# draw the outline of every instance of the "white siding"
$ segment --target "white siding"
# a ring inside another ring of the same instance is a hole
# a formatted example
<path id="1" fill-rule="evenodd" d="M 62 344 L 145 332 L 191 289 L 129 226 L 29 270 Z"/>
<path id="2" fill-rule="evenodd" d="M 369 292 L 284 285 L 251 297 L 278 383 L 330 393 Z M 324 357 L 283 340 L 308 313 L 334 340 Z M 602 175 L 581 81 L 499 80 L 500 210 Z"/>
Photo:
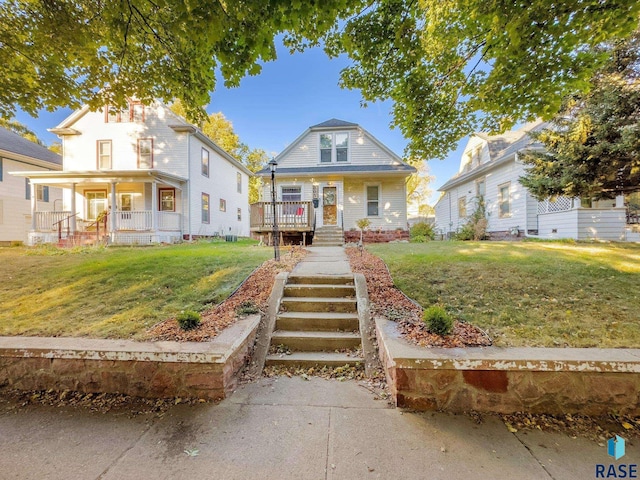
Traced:
<path id="1" fill-rule="evenodd" d="M 373 177 L 369 179 L 351 179 L 345 178 L 344 185 L 344 230 L 356 228 L 356 221 L 362 218 L 367 218 L 371 221 L 370 229 L 392 230 L 399 229 L 407 230 L 406 192 L 404 178 L 390 179 L 381 177 L 377 178 Z M 380 185 L 379 198 L 381 216 L 376 217 L 368 217 L 366 205 L 366 185 Z"/>
<path id="2" fill-rule="evenodd" d="M 196 138 L 192 137 L 190 148 L 190 187 L 191 217 L 190 226 L 192 235 L 208 236 L 215 235 L 228 235 L 249 236 L 248 175 L 222 157 L 211 148 Z M 201 215 L 201 198 L 203 192 L 210 196 L 210 224 L 203 223 Z M 202 148 L 209 150 L 209 177 L 203 176 L 201 166 L 201 156 Z M 241 172 L 242 184 L 241 193 L 237 193 L 237 172 Z M 226 212 L 220 211 L 220 199 L 224 199 L 226 203 Z M 241 209 L 241 221 L 237 219 L 237 208 Z"/>
<path id="3" fill-rule="evenodd" d="M 145 108 L 145 122 L 137 122 L 106 123 L 104 111 L 86 112 L 71 128 L 80 131 L 81 135 L 65 135 L 63 140 L 64 154 L 64 171 L 97 171 L 97 140 L 110 140 L 112 144 L 112 170 L 138 170 L 138 139 L 153 139 L 153 168 L 168 173 L 184 177 L 188 175 L 187 133 L 176 133 L 169 125 L 181 123 L 168 108 L 156 103 Z"/>
<path id="4" fill-rule="evenodd" d="M 338 129 L 330 131 L 309 131 L 305 136 L 295 143 L 289 152 L 278 160 L 279 167 L 294 168 L 298 167 L 348 165 L 392 164 L 396 162 L 390 155 L 377 145 L 375 141 L 363 131 L 358 129 L 343 130 Z M 348 162 L 342 162 L 320 163 L 320 154 L 319 141 L 321 133 L 349 133 L 349 141 Z"/>
<path id="5" fill-rule="evenodd" d="M 476 192 L 476 182 L 478 178 L 485 178 L 485 200 L 488 222 L 487 232 L 505 232 L 516 226 L 521 230 L 525 229 L 526 206 L 529 205 L 529 214 L 533 211 L 534 205 L 527 195 L 524 187 L 519 183 L 518 179 L 524 172 L 521 164 L 511 160 L 491 170 L 487 171 L 484 175 L 471 178 L 467 181 L 448 190 L 436 206 L 436 228 L 442 232 L 457 231 L 467 220 L 458 216 L 458 199 L 464 196 L 467 200 L 467 215 L 471 214 L 475 208 Z M 499 201 L 499 187 L 510 182 L 510 215 L 500 218 Z M 529 219 L 529 228 L 536 228 L 530 226 L 535 222 Z"/>
<path id="6" fill-rule="evenodd" d="M 49 169 L 24 162 L 3 157 L 2 162 L 2 181 L 0 181 L 0 223 L 0 241 L 21 241 L 26 242 L 31 218 L 31 201 L 26 199 L 26 178 L 10 175 L 9 172 L 28 171 L 48 171 Z M 62 190 L 54 187 L 49 187 L 49 202 L 37 201 L 37 211 L 43 211 L 62 210 Z"/>

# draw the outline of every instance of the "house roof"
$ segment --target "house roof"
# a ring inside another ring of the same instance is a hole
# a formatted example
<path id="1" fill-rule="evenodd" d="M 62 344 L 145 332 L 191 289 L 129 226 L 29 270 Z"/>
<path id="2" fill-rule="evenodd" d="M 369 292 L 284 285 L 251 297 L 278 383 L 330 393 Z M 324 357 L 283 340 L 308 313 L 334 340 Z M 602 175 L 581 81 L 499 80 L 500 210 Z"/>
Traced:
<path id="1" fill-rule="evenodd" d="M 140 182 L 150 182 L 156 180 L 181 188 L 187 179 L 180 176 L 154 169 L 144 170 L 116 170 L 94 171 L 37 171 L 11 172 L 16 176 L 29 178 L 33 184 L 39 184 L 63 186 L 69 186 L 74 183 L 87 183 L 122 182 L 134 180 Z"/>
<path id="2" fill-rule="evenodd" d="M 54 152 L 38 144 L 24 138 L 13 131 L 0 127 L 0 153 L 5 152 L 8 157 L 11 153 L 57 166 L 62 166 L 62 157 Z"/>
<path id="3" fill-rule="evenodd" d="M 332 174 L 336 173 L 347 174 L 384 173 L 390 174 L 395 173 L 402 173 L 406 175 L 413 173 L 417 171 L 414 167 L 404 163 L 397 164 L 369 165 L 346 165 L 316 166 L 309 167 L 281 168 L 277 168 L 277 175 L 301 175 L 299 176 L 318 174 Z M 265 167 L 256 173 L 256 176 L 260 176 L 265 177 L 270 175 L 270 171 L 269 167 Z"/>
<path id="4" fill-rule="evenodd" d="M 333 128 L 353 127 L 357 127 L 358 124 L 338 119 L 333 118 L 326 121 L 310 127 L 310 129 Z"/>
<path id="5" fill-rule="evenodd" d="M 548 123 L 539 120 L 528 124 L 517 130 L 511 131 L 498 135 L 489 135 L 485 133 L 475 133 L 473 134 L 487 141 L 490 155 L 490 160 L 467 172 L 459 173 L 450 179 L 437 190 L 444 191 L 471 179 L 482 175 L 496 167 L 505 163 L 513 158 L 517 152 L 526 149 L 538 149 L 543 148 L 542 144 L 536 141 L 529 136 L 530 132 L 537 131 L 547 127 Z"/>

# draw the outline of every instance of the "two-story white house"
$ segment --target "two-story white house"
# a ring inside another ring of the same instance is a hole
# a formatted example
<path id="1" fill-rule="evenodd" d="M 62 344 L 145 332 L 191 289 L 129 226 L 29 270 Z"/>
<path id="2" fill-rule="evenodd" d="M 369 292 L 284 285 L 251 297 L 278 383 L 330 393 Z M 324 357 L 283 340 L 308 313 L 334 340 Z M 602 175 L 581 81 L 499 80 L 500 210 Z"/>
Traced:
<path id="1" fill-rule="evenodd" d="M 519 160 L 525 151 L 544 149 L 543 145 L 531 138 L 528 133 L 545 128 L 548 124 L 538 121 L 500 135 L 491 135 L 476 133 L 471 136 L 463 152 L 458 173 L 437 190 L 443 193 L 435 206 L 437 231 L 448 236 L 458 231 L 468 220 L 469 215 L 476 209 L 479 197 L 484 199 L 488 221 L 487 234 L 493 238 L 528 236 L 549 239 L 569 238 L 579 240 L 593 239 L 604 240 L 635 240 L 640 238 L 629 224 L 637 223 L 638 214 L 624 207 L 634 194 L 628 198 L 621 196 L 615 200 L 592 201 L 578 198 L 560 197 L 538 202 L 518 180 L 526 173 L 526 165 Z"/>
<path id="2" fill-rule="evenodd" d="M 248 180 L 251 172 L 211 140 L 198 128 L 172 112 L 167 106 L 159 102 L 147 106 L 132 100 L 126 109 L 107 107 L 93 112 L 86 106 L 76 111 L 51 131 L 61 136 L 63 148 L 63 163 L 61 172 L 20 172 L 16 174 L 28 178 L 32 184 L 63 188 L 63 203 L 54 212 L 44 212 L 35 205 L 29 243 L 54 242 L 64 238 L 90 237 L 103 238 L 114 244 L 147 244 L 161 242 L 171 243 L 200 237 L 226 235 L 249 236 Z"/>
<path id="3" fill-rule="evenodd" d="M 332 119 L 308 128 L 283 151 L 276 157 L 275 192 L 277 205 L 276 218 L 279 231 L 289 236 L 306 240 L 312 238 L 315 245 L 321 231 L 329 231 L 342 242 L 343 235 L 348 242 L 360 238 L 355 223 L 360 219 L 370 219 L 369 241 L 407 238 L 407 215 L 406 178 L 417 170 L 408 164 L 358 124 Z M 252 205 L 251 230 L 259 234 L 271 232 L 273 222 L 270 168 L 265 168 L 255 174 L 264 178 L 263 202 Z"/>
<path id="4" fill-rule="evenodd" d="M 50 188 L 45 185 L 31 185 L 28 179 L 12 176 L 9 172 L 19 170 L 33 172 L 41 172 L 56 171 L 62 169 L 62 160 L 61 156 L 36 143 L 32 142 L 9 130 L 0 127 L 0 245 L 27 242 L 31 223 L 31 214 L 34 204 L 41 211 L 45 212 L 54 210 L 62 207 L 62 191 L 58 188 Z"/>

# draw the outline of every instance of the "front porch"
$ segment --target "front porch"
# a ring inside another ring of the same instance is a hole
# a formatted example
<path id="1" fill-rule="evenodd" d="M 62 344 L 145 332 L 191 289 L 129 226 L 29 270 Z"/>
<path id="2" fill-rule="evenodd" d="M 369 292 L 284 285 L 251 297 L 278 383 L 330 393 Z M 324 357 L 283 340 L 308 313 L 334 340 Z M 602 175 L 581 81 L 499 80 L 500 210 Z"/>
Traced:
<path id="1" fill-rule="evenodd" d="M 28 175 L 33 193 L 37 185 L 54 185 L 63 189 L 63 208 L 50 211 L 40 211 L 36 194 L 31 196 L 32 207 L 31 224 L 28 240 L 29 245 L 43 243 L 57 243 L 61 245 L 72 245 L 92 243 L 143 245 L 158 243 L 175 243 L 182 240 L 187 201 L 184 193 L 186 180 L 160 171 L 141 171 L 47 172 L 42 174 Z"/>
<path id="2" fill-rule="evenodd" d="M 538 203 L 537 209 L 538 227 L 538 236 L 545 238 L 572 238 L 576 240 L 595 240 L 640 242 L 640 231 L 638 224 L 640 216 L 633 200 L 636 193 L 626 197 L 621 195 L 612 200 L 594 201 L 584 205 L 580 198 L 558 197 L 553 201 L 549 199 Z"/>
<path id="3" fill-rule="evenodd" d="M 97 220 L 86 220 L 79 218 L 75 214 L 75 227 L 73 221 L 74 215 L 69 211 L 34 212 L 35 226 L 29 234 L 29 244 L 33 245 L 42 243 L 75 244 L 100 243 L 134 245 L 143 245 L 157 243 L 178 243 L 182 237 L 182 214 L 173 212 L 150 211 L 116 211 L 114 215 L 108 211 Z"/>

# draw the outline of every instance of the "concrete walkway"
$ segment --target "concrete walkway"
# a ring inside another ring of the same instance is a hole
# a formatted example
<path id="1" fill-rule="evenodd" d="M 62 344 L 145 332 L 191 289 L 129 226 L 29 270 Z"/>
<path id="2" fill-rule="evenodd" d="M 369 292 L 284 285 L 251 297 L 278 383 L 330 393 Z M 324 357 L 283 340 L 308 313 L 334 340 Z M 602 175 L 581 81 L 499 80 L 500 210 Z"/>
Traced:
<path id="1" fill-rule="evenodd" d="M 292 271 L 290 275 L 343 275 L 352 273 L 347 256 L 343 247 L 306 247 L 309 253 Z"/>
<path id="2" fill-rule="evenodd" d="M 510 433 L 499 419 L 488 415 L 480 425 L 468 417 L 437 413 L 417 414 L 390 408 L 385 400 L 377 398 L 359 382 L 279 377 L 260 380 L 240 387 L 233 396 L 217 405 L 175 406 L 162 416 L 147 414 L 133 417 L 122 412 L 102 414 L 83 409 L 38 406 L 16 407 L 0 400 L 0 479 L 116 480 L 175 479 L 422 479 L 595 479 L 595 463 L 639 463 L 640 448 L 627 442 L 627 456 L 617 462 L 611 462 L 605 448 L 589 440 L 538 431 Z"/>

